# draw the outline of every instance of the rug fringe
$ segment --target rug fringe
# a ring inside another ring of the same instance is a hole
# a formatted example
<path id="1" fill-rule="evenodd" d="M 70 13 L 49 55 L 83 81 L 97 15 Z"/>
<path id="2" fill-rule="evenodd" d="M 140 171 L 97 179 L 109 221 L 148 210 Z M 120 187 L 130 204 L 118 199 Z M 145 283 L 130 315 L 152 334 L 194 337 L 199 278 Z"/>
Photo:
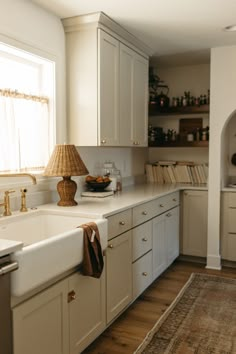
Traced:
<path id="1" fill-rule="evenodd" d="M 201 273 L 192 273 L 189 278 L 188 280 L 168 308 L 159 319 L 151 330 L 149 331 L 144 339 L 137 349 L 132 353 L 134 354 L 138 354 L 142 353 L 142 351 L 147 345 L 151 340 L 156 332 L 157 329 L 161 326 L 164 321 L 168 316 L 176 304 L 181 298 L 186 290 L 192 282 L 195 276 Z"/>

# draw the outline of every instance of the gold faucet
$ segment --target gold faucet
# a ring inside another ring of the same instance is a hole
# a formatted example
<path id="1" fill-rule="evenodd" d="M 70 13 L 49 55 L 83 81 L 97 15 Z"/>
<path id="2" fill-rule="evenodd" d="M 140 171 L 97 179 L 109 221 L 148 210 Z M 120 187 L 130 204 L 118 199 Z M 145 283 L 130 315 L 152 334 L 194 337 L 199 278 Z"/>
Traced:
<path id="1" fill-rule="evenodd" d="M 5 193 L 4 198 L 4 202 L 2 203 L 0 203 L 0 206 L 4 206 L 4 211 L 3 216 L 10 216 L 12 214 L 10 208 L 10 201 L 9 194 L 15 192 L 14 190 L 9 190 L 4 192 Z"/>
<path id="2" fill-rule="evenodd" d="M 29 177 L 32 181 L 33 184 L 36 184 L 37 183 L 36 178 L 35 176 L 29 173 L 3 173 L 5 174 L 0 173 L 0 177 Z"/>
<path id="3" fill-rule="evenodd" d="M 3 215 L 5 216 L 9 216 L 12 214 L 10 208 L 10 201 L 9 194 L 14 192 L 16 191 L 10 190 L 3 192 L 5 193 L 4 198 L 4 202 L 2 203 L 0 203 L 0 206 L 4 206 L 4 211 Z M 32 181 L 33 185 L 37 183 L 36 178 L 35 176 L 29 173 L 3 173 L 5 174 L 0 173 L 0 177 L 29 177 Z M 26 204 L 26 197 L 25 193 L 28 191 L 25 189 L 21 189 L 21 207 L 20 211 L 23 212 L 27 211 Z"/>

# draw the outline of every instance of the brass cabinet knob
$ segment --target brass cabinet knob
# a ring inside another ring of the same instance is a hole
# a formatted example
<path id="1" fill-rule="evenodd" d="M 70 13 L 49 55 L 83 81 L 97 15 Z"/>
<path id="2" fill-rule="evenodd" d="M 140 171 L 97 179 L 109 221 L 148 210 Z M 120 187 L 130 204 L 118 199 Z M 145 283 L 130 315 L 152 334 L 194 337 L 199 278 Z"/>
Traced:
<path id="1" fill-rule="evenodd" d="M 106 144 L 106 139 L 102 139 L 101 142 L 101 144 Z"/>
<path id="2" fill-rule="evenodd" d="M 172 214 L 170 212 L 166 214 L 167 217 L 171 217 Z"/>
<path id="3" fill-rule="evenodd" d="M 173 198 L 173 201 L 176 202 L 177 201 L 176 198 Z"/>
<path id="4" fill-rule="evenodd" d="M 146 216 L 148 214 L 147 211 L 143 211 L 142 214 Z"/>
<path id="5" fill-rule="evenodd" d="M 115 247 L 111 244 L 110 244 L 107 246 L 111 249 L 113 249 Z"/>
<path id="6" fill-rule="evenodd" d="M 164 205 L 162 204 L 158 205 L 161 207 L 164 207 Z"/>
<path id="7" fill-rule="evenodd" d="M 147 272 L 143 272 L 142 274 L 143 276 L 147 276 L 148 275 Z"/>
<path id="8" fill-rule="evenodd" d="M 123 226 L 125 225 L 125 222 L 124 221 L 120 221 L 119 224 Z"/>
<path id="9" fill-rule="evenodd" d="M 75 300 L 76 298 L 76 294 L 74 290 L 73 290 L 69 292 L 68 295 L 67 302 L 70 303 L 70 302 Z"/>
<path id="10" fill-rule="evenodd" d="M 143 242 L 147 242 L 149 240 L 145 237 L 143 238 L 142 239 Z"/>

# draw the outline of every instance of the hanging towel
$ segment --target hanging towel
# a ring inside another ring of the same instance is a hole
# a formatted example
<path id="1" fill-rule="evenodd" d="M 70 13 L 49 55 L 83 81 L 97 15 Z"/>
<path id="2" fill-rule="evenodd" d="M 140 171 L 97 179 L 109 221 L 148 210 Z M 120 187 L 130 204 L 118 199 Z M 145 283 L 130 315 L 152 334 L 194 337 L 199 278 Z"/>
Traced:
<path id="1" fill-rule="evenodd" d="M 80 225 L 79 228 L 83 228 L 84 245 L 83 250 L 83 254 L 82 271 L 83 275 L 89 276 L 97 278 L 101 278 L 100 277 L 102 273 L 104 264 L 103 257 L 102 247 L 101 247 L 99 231 L 97 225 L 93 222 L 88 222 L 90 223 Z"/>

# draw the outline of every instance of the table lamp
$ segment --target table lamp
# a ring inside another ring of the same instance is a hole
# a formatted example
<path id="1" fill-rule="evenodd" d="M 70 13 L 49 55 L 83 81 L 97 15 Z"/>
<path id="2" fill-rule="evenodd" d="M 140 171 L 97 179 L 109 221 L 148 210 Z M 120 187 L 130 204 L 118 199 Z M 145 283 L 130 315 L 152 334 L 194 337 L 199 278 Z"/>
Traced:
<path id="1" fill-rule="evenodd" d="M 75 181 L 71 180 L 71 176 L 80 176 L 85 175 L 89 173 L 80 156 L 76 149 L 75 145 L 67 144 L 61 145 L 56 145 L 43 174 L 45 176 L 62 176 L 63 180 L 59 181 L 57 185 L 57 190 L 60 197 L 60 201 L 56 205 L 63 206 L 74 206 L 78 204 L 74 199 L 77 189 L 77 185 Z"/>

